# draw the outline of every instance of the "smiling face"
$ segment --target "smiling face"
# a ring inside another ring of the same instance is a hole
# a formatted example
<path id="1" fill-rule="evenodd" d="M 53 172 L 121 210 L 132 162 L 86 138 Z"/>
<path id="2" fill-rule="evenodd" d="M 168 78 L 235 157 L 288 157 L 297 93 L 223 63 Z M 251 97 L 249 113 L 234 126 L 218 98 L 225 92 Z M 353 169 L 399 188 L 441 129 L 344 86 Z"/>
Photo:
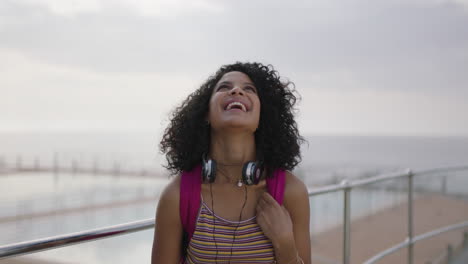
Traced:
<path id="1" fill-rule="evenodd" d="M 230 128 L 240 128 L 254 133 L 258 126 L 260 117 L 260 101 L 258 95 L 257 89 L 249 77 L 244 73 L 236 71 L 225 73 L 215 86 L 212 93 L 209 105 L 208 119 L 213 130 L 220 130 Z"/>

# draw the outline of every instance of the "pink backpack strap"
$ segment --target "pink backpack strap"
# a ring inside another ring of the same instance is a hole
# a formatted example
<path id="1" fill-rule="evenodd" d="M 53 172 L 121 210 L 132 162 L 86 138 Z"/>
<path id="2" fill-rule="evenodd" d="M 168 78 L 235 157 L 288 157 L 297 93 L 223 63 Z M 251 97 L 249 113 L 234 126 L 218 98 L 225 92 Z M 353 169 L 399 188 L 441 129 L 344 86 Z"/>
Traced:
<path id="1" fill-rule="evenodd" d="M 272 178 L 267 178 L 266 180 L 267 184 L 267 188 L 270 195 L 281 205 L 283 204 L 284 192 L 285 188 L 286 174 L 285 170 L 281 169 L 278 169 L 274 171 L 273 176 Z"/>
<path id="2" fill-rule="evenodd" d="M 181 176 L 180 191 L 180 216 L 182 225 L 184 230 L 187 233 L 189 242 L 195 230 L 197 216 L 199 209 L 201 198 L 201 165 L 198 165 L 191 170 L 187 172 L 183 172 Z"/>
<path id="3" fill-rule="evenodd" d="M 182 225 L 184 230 L 187 234 L 188 242 L 190 241 L 195 230 L 197 217 L 201 200 L 200 196 L 201 190 L 201 165 L 198 165 L 190 171 L 182 173 L 181 177 L 180 192 L 180 216 Z M 281 169 L 276 169 L 273 174 L 273 178 L 266 178 L 268 192 L 281 206 L 283 203 L 285 184 L 285 170 Z"/>

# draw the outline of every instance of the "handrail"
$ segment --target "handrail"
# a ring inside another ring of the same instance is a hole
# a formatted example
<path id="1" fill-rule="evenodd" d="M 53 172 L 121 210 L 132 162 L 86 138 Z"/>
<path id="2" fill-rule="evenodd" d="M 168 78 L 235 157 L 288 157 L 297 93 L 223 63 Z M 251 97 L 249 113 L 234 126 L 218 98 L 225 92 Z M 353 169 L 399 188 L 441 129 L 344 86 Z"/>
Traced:
<path id="1" fill-rule="evenodd" d="M 343 262 L 346 264 L 350 262 L 350 241 L 349 237 L 350 231 L 350 193 L 352 188 L 366 185 L 378 182 L 400 178 L 404 177 L 408 177 L 408 219 L 409 223 L 408 238 L 403 242 L 385 250 L 367 260 L 366 264 L 374 263 L 387 255 L 406 247 L 409 247 L 408 263 L 412 264 L 412 247 L 414 243 L 443 233 L 468 226 L 468 221 L 457 224 L 444 227 L 413 237 L 412 232 L 412 209 L 413 191 L 412 182 L 413 176 L 421 176 L 431 174 L 435 172 L 443 172 L 468 170 L 468 166 L 453 166 L 455 167 L 433 168 L 435 169 L 422 170 L 414 172 L 408 169 L 403 172 L 381 174 L 371 178 L 354 180 L 349 182 L 345 180 L 338 184 L 330 185 L 307 191 L 310 197 L 322 194 L 340 191 L 344 191 L 344 219 Z M 155 224 L 155 218 L 122 224 L 68 234 L 12 244 L 3 246 L 0 246 L 0 259 L 61 247 L 92 241 L 99 239 L 135 232 L 147 229 L 153 228 Z"/>
<path id="2" fill-rule="evenodd" d="M 347 189 L 347 188 L 351 188 L 363 186 L 379 182 L 398 178 L 407 176 L 411 169 L 406 169 L 405 172 L 399 172 L 385 173 L 371 178 L 365 179 L 361 179 L 350 182 L 344 180 L 339 184 L 335 184 L 317 188 L 308 192 L 309 196 L 313 196 L 328 193 L 334 192 Z"/>
<path id="3" fill-rule="evenodd" d="M 56 236 L 50 237 L 29 241 L 0 246 L 0 259 L 32 253 L 38 252 L 50 249 L 62 247 L 81 243 L 93 241 L 114 236 L 127 234 L 147 229 L 153 228 L 155 224 L 155 220 L 154 218 L 148 219 L 100 228 Z"/>
<path id="4" fill-rule="evenodd" d="M 415 176 L 422 175 L 426 175 L 438 172 L 444 172 L 461 171 L 468 170 L 468 166 L 464 165 L 460 166 L 458 166 L 442 167 L 434 168 L 430 169 L 420 170 L 413 172 Z"/>
<path id="5" fill-rule="evenodd" d="M 374 263 L 388 255 L 417 242 L 424 240 L 443 233 L 463 228 L 468 227 L 468 221 L 465 221 L 460 223 L 443 227 L 417 236 L 413 238 L 412 242 L 407 239 L 405 241 L 398 244 L 379 253 L 370 258 L 366 261 L 365 260 L 364 264 L 370 264 Z"/>
<path id="6" fill-rule="evenodd" d="M 392 247 L 388 248 L 383 251 L 372 257 L 368 260 L 363 263 L 364 264 L 369 264 L 374 263 L 379 260 L 386 256 L 399 250 L 405 248 L 409 246 L 410 244 L 410 243 L 408 239 L 407 240 Z"/>
<path id="7" fill-rule="evenodd" d="M 465 221 L 460 223 L 443 227 L 414 237 L 413 242 L 414 243 L 418 242 L 422 240 L 427 239 L 440 234 L 458 229 L 465 228 L 463 227 L 468 227 L 468 221 Z"/>

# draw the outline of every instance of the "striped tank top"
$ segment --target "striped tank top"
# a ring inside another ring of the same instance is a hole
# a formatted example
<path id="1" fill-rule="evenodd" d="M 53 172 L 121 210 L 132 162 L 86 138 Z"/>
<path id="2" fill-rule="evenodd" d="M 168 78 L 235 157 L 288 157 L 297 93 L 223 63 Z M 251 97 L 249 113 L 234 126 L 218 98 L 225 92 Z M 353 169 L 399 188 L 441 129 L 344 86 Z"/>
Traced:
<path id="1" fill-rule="evenodd" d="M 274 263 L 275 260 L 273 247 L 270 240 L 265 236 L 256 221 L 256 216 L 239 222 L 228 220 L 214 214 L 202 200 L 194 234 L 188 245 L 186 263 L 192 264 L 205 263 Z"/>

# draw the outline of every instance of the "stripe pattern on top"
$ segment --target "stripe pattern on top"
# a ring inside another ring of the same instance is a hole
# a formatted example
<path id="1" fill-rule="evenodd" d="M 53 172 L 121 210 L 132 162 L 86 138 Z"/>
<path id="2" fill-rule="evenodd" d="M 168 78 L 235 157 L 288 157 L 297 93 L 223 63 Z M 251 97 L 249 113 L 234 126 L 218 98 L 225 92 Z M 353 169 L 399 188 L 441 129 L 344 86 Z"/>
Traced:
<path id="1" fill-rule="evenodd" d="M 256 216 L 239 222 L 228 220 L 214 214 L 204 202 L 202 201 L 194 233 L 188 247 L 186 262 L 191 264 L 208 263 L 274 263 L 274 250 L 271 242 L 263 233 L 256 221 Z M 231 246 L 232 248 L 232 256 L 231 253 Z"/>

